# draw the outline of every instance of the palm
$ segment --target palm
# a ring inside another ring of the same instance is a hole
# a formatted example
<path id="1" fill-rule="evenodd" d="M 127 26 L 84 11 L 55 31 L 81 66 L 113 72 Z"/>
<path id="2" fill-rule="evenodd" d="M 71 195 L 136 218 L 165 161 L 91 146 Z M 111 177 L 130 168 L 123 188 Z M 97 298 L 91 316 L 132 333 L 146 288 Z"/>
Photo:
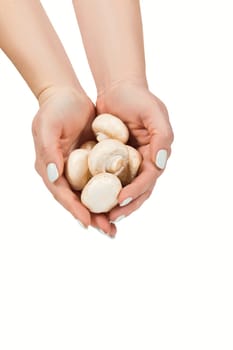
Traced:
<path id="1" fill-rule="evenodd" d="M 129 143 L 138 149 L 142 153 L 144 157 L 150 153 L 150 146 L 151 138 L 155 135 L 155 131 L 150 122 L 153 117 L 153 121 L 158 119 L 158 129 L 161 123 L 161 114 L 163 117 L 166 124 L 168 121 L 168 116 L 166 108 L 161 101 L 147 90 L 133 85 L 130 86 L 121 86 L 118 88 L 113 89 L 103 98 L 102 96 L 97 102 L 97 111 L 100 113 L 107 112 L 117 116 L 126 124 L 130 131 L 130 138 Z"/>
<path id="2" fill-rule="evenodd" d="M 71 96 L 56 96 L 50 98 L 42 107 L 35 118 L 34 123 L 40 122 L 40 127 L 48 128 L 47 129 L 49 133 L 52 131 L 56 134 L 57 146 L 62 152 L 65 160 L 72 149 L 83 141 L 91 137 L 91 123 L 95 115 L 94 105 L 85 103 L 79 99 L 81 98 L 74 98 Z"/>
<path id="3" fill-rule="evenodd" d="M 73 92 L 66 93 L 62 90 L 57 92 L 45 99 L 42 103 L 39 111 L 34 119 L 32 127 L 36 152 L 36 168 L 46 185 L 53 195 L 60 203 L 86 226 L 90 224 L 100 228 L 107 232 L 112 233 L 116 232 L 115 227 L 109 223 L 109 221 L 105 215 L 95 215 L 90 213 L 81 203 L 78 194 L 72 192 L 63 173 L 65 162 L 71 150 L 87 140 L 90 140 L 93 136 L 91 129 L 91 123 L 95 116 L 95 107 L 87 97 L 71 93 Z M 52 162 L 58 166 L 60 177 L 55 183 L 51 183 L 48 178 L 46 170 L 46 165 Z"/>
<path id="4" fill-rule="evenodd" d="M 130 82 L 123 82 L 118 85 L 111 88 L 102 95 L 97 98 L 97 109 L 98 113 L 110 113 L 120 118 L 127 126 L 130 132 L 129 143 L 138 149 L 142 156 L 142 164 L 138 175 L 131 184 L 123 188 L 119 197 L 119 203 L 128 202 L 127 198 L 134 199 L 125 207 L 115 207 L 110 214 L 110 219 L 114 219 L 123 215 L 127 216 L 139 207 L 150 195 L 156 182 L 157 178 L 161 175 L 162 171 L 155 167 L 155 158 L 159 149 L 167 149 L 169 154 L 172 140 L 172 130 L 169 121 L 168 113 L 164 104 L 144 87 L 139 86 Z"/>

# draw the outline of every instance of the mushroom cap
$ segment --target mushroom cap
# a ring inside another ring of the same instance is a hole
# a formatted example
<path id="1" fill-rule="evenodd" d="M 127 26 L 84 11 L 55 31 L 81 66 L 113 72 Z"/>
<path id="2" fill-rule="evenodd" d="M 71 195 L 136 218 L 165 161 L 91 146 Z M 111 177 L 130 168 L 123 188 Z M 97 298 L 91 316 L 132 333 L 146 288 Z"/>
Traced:
<path id="1" fill-rule="evenodd" d="M 95 118 L 92 124 L 92 129 L 95 134 L 98 141 L 101 141 L 108 138 L 120 140 L 123 144 L 127 142 L 129 137 L 129 132 L 125 124 L 118 118 L 117 117 L 110 114 L 104 113 L 106 114 L 101 114 Z"/>
<path id="2" fill-rule="evenodd" d="M 92 141 L 88 141 L 84 143 L 80 146 L 80 149 L 85 149 L 89 151 L 96 145 L 96 141 L 90 140 Z"/>
<path id="3" fill-rule="evenodd" d="M 101 173 L 91 178 L 82 191 L 81 196 L 81 200 L 84 205 L 93 213 L 105 213 L 109 211 L 119 203 L 117 199 L 120 191 L 121 191 L 122 187 L 121 183 L 117 176 L 107 173 Z"/>
<path id="4" fill-rule="evenodd" d="M 90 171 L 93 176 L 97 174 L 102 172 L 106 172 L 114 174 L 120 177 L 128 168 L 128 162 L 129 158 L 128 151 L 127 147 L 121 142 L 117 140 L 111 139 L 105 139 L 96 144 L 93 148 L 89 153 L 88 160 L 88 166 Z"/>
<path id="5" fill-rule="evenodd" d="M 89 151 L 84 149 L 77 149 L 73 151 L 72 151 L 69 156 L 66 163 L 65 172 L 66 177 L 71 187 L 75 190 L 82 190 L 82 189 L 86 184 L 90 178 L 91 176 L 88 166 L 88 157 Z"/>
<path id="6" fill-rule="evenodd" d="M 142 157 L 140 153 L 133 147 L 128 145 L 126 145 L 127 149 L 128 149 L 129 157 L 129 182 L 130 182 L 135 178 L 137 174 L 142 161 Z"/>

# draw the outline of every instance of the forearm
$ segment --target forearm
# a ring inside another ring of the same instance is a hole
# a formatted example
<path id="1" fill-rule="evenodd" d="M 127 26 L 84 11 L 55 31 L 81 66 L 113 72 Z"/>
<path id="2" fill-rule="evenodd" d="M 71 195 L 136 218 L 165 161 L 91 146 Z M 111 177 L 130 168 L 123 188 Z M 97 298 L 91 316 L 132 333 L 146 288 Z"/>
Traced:
<path id="1" fill-rule="evenodd" d="M 125 80 L 136 80 L 146 85 L 145 63 L 142 26 L 140 10 L 139 0 L 73 0 L 75 10 L 83 40 L 89 62 L 96 84 L 99 93 L 118 81 Z"/>
<path id="2" fill-rule="evenodd" d="M 40 2 L 36 0 L 0 0 L 0 46 L 22 75 L 30 87 L 34 94 L 38 97 L 42 91 L 50 87 L 57 86 L 73 86 L 74 88 L 81 89 L 71 65 L 66 55 L 62 45 L 51 24 Z"/>

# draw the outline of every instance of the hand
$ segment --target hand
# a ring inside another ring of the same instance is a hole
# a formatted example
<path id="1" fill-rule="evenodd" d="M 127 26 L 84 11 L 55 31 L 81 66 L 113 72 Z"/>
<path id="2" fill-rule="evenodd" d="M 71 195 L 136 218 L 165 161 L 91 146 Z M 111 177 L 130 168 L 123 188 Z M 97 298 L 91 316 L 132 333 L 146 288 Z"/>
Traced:
<path id="1" fill-rule="evenodd" d="M 173 132 L 170 124 L 167 110 L 164 104 L 145 87 L 132 82 L 121 82 L 104 91 L 97 99 L 97 113 L 110 113 L 120 118 L 127 126 L 130 132 L 130 136 L 129 143 L 139 150 L 143 158 L 139 173 L 132 183 L 124 187 L 120 193 L 118 202 L 121 205 L 114 208 L 109 215 L 109 219 L 113 222 L 117 222 L 122 217 L 127 216 L 140 207 L 143 203 L 151 194 L 157 179 L 163 173 L 167 159 L 170 155 L 171 151 L 171 145 L 173 141 Z"/>
<path id="2" fill-rule="evenodd" d="M 106 215 L 102 214 L 91 214 L 87 208 L 82 204 L 77 194 L 72 191 L 66 179 L 63 174 L 65 162 L 71 150 L 85 141 L 93 138 L 91 131 L 91 123 L 95 115 L 95 109 L 93 104 L 85 94 L 70 88 L 49 88 L 42 93 L 39 98 L 40 108 L 33 121 L 32 130 L 35 145 L 36 157 L 35 168 L 42 178 L 45 184 L 56 200 L 66 208 L 83 226 L 87 227 L 91 225 L 107 233 L 111 236 L 115 236 L 116 230 L 115 225 L 110 223 Z"/>

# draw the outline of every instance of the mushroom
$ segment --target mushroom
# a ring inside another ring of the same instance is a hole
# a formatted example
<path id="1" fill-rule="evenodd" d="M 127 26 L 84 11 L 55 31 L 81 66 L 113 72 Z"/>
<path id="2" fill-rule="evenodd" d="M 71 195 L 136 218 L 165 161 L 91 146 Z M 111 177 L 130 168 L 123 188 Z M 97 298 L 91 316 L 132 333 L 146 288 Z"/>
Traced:
<path id="1" fill-rule="evenodd" d="M 128 145 L 126 145 L 129 155 L 129 168 L 128 183 L 129 183 L 135 178 L 137 174 L 142 161 L 142 157 L 140 153 L 133 147 Z"/>
<path id="2" fill-rule="evenodd" d="M 80 146 L 80 149 L 85 149 L 89 151 L 96 145 L 96 141 L 88 141 L 84 143 Z"/>
<path id="3" fill-rule="evenodd" d="M 125 124 L 118 118 L 110 114 L 104 113 L 106 114 L 101 114 L 95 118 L 92 124 L 92 129 L 95 134 L 98 141 L 102 141 L 102 140 L 110 138 L 112 139 L 116 139 L 122 142 L 123 143 L 127 143 L 129 136 L 129 132 Z"/>
<path id="4" fill-rule="evenodd" d="M 72 189 L 77 191 L 81 191 L 81 201 L 92 213 L 105 213 L 109 211 L 118 204 L 118 196 L 123 186 L 127 185 L 134 179 L 138 172 L 142 159 L 141 155 L 137 150 L 130 146 L 125 144 L 128 140 L 129 136 L 129 131 L 122 121 L 118 118 L 109 114 L 102 114 L 95 119 L 92 125 L 93 130 L 99 142 L 93 141 L 88 141 L 81 145 L 80 148 L 71 152 L 67 160 L 65 167 L 65 175 Z"/>
<path id="5" fill-rule="evenodd" d="M 75 190 L 82 190 L 90 178 L 91 176 L 88 166 L 88 157 L 89 151 L 85 149 L 77 149 L 73 151 L 72 151 L 69 156 L 66 163 L 65 172 L 66 177 L 71 187 Z"/>
<path id="6" fill-rule="evenodd" d="M 109 173 L 99 173 L 90 179 L 84 188 L 81 195 L 81 200 L 84 205 L 93 213 L 104 213 L 108 212 L 117 205 L 118 201 L 117 199 L 120 191 L 121 191 L 122 187 L 121 183 L 117 176 Z"/>
<path id="7" fill-rule="evenodd" d="M 88 166 L 90 171 L 93 176 L 99 173 L 104 172 L 110 173 L 115 175 L 119 177 L 123 184 L 128 176 L 129 166 L 128 168 L 129 159 L 129 155 L 127 147 L 121 142 L 117 140 L 111 139 L 105 139 L 96 144 L 93 148 L 89 153 L 88 160 Z"/>

